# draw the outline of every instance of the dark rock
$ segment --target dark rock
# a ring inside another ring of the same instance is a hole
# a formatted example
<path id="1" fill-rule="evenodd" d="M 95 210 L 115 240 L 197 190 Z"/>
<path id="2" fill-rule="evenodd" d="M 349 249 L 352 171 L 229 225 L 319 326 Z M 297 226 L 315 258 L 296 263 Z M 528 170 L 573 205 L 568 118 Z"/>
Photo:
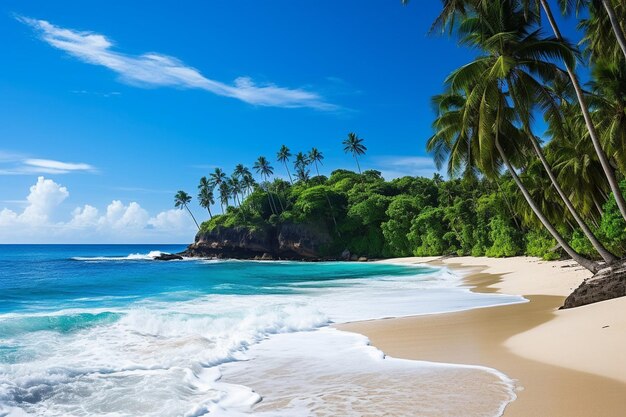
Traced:
<path id="1" fill-rule="evenodd" d="M 261 256 L 260 260 L 273 260 L 273 256 L 269 253 L 265 253 Z"/>
<path id="2" fill-rule="evenodd" d="M 159 255 L 154 257 L 153 259 L 156 260 L 164 261 L 175 260 L 182 260 L 183 258 L 182 256 L 177 254 L 162 253 Z"/>
<path id="3" fill-rule="evenodd" d="M 561 309 L 571 308 L 619 297 L 626 296 L 626 261 L 621 261 L 620 263 L 603 269 L 598 272 L 592 277 L 586 280 L 571 294 L 566 299 Z"/>
<path id="4" fill-rule="evenodd" d="M 350 250 L 346 249 L 341 253 L 341 259 L 346 260 L 344 261 L 349 261 L 351 256 Z"/>
<path id="5" fill-rule="evenodd" d="M 194 243 L 190 245 L 184 253 L 185 256 L 196 257 L 207 257 L 245 259 L 276 259 L 299 260 L 316 260 L 321 259 L 325 248 L 331 241 L 331 237 L 325 226 L 310 224 L 296 224 L 289 223 L 280 225 L 255 228 L 243 227 L 225 227 L 219 226 L 209 232 L 198 233 Z"/>
<path id="6" fill-rule="evenodd" d="M 353 253 L 350 257 L 350 261 L 358 261 L 359 257 L 358 255 L 354 254 Z"/>

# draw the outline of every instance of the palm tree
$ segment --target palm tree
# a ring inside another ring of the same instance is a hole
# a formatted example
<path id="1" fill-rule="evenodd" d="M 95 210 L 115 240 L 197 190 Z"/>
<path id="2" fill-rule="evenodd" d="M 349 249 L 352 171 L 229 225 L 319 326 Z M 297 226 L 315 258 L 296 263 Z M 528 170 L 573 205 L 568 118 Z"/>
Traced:
<path id="1" fill-rule="evenodd" d="M 350 132 L 347 138 L 342 142 L 344 146 L 344 153 L 351 153 L 355 159 L 359 173 L 361 175 L 361 170 L 358 158 L 359 155 L 364 155 L 367 149 L 363 144 L 363 139 L 358 137 L 355 133 Z"/>
<path id="2" fill-rule="evenodd" d="M 311 162 L 306 155 L 302 152 L 298 152 L 295 159 L 294 166 L 296 170 L 300 167 L 306 169 Z"/>
<path id="3" fill-rule="evenodd" d="M 246 168 L 246 170 L 243 174 L 242 179 L 242 186 L 246 191 L 249 196 L 256 184 L 256 183 L 250 171 Z"/>
<path id="4" fill-rule="evenodd" d="M 218 191 L 219 190 L 222 184 L 226 180 L 227 176 L 221 168 L 215 168 L 214 172 L 210 174 L 210 182 L 213 188 L 218 188 Z M 220 199 L 221 210 L 223 214 L 224 212 L 225 214 L 224 208 L 224 204 L 222 199 Z"/>
<path id="5" fill-rule="evenodd" d="M 548 175 L 559 196 L 584 233 L 597 251 L 608 264 L 614 262 L 618 259 L 603 246 L 577 212 L 569 198 L 560 186 L 545 156 L 537 138 L 532 132 L 532 113 L 538 106 L 554 119 L 560 114 L 559 101 L 544 84 L 558 78 L 562 72 L 551 60 L 557 58 L 571 66 L 574 58 L 569 47 L 553 38 L 542 38 L 534 28 L 539 18 L 532 13 L 525 13 L 514 0 L 495 2 L 483 10 L 479 16 L 466 16 L 459 29 L 462 43 L 481 50 L 485 53 L 453 73 L 447 81 L 453 87 L 471 91 L 470 98 L 475 97 L 475 111 L 480 111 L 481 106 L 494 106 L 493 102 L 510 100 L 516 113 L 515 118 L 521 122 L 521 126 Z"/>
<path id="6" fill-rule="evenodd" d="M 314 164 L 318 178 L 320 175 L 318 165 L 319 164 L 321 165 L 324 158 L 323 154 L 317 148 L 313 147 L 308 154 L 308 161 Z M 333 208 L 331 201 L 326 191 L 324 193 L 326 197 L 330 210 L 332 219 L 335 226 L 335 229 L 338 233 L 338 227 Z"/>
<path id="7" fill-rule="evenodd" d="M 236 204 L 240 206 L 241 202 L 239 198 L 239 194 L 240 194 L 242 190 L 241 183 L 238 176 L 234 174 L 233 174 L 229 180 L 230 190 L 233 200 Z"/>
<path id="8" fill-rule="evenodd" d="M 286 146 L 284 145 L 283 144 L 277 154 L 277 160 L 282 163 L 283 163 L 285 168 L 287 172 L 291 183 L 293 184 L 292 176 L 291 175 L 287 164 L 291 155 L 290 149 Z"/>
<path id="9" fill-rule="evenodd" d="M 525 13 L 538 15 L 538 10 L 542 7 L 558 42 L 566 43 L 561 33 L 547 0 L 503 0 L 497 3 L 490 0 L 443 0 L 444 6 L 442 12 L 435 22 L 435 26 L 452 29 L 455 25 L 458 18 L 469 16 L 473 12 L 477 14 L 479 18 L 490 11 L 492 7 L 500 3 L 508 3 L 514 7 L 522 7 Z M 601 145 L 600 139 L 589 110 L 585 96 L 575 72 L 573 64 L 575 60 L 569 57 L 565 63 L 567 72 L 575 91 L 593 147 L 598 156 L 600 163 L 605 174 L 622 217 L 626 220 L 626 201 L 621 191 L 613 169 Z M 567 2 L 574 3 L 570 0 L 560 0 L 562 6 Z"/>
<path id="10" fill-rule="evenodd" d="M 198 187 L 199 191 L 198 198 L 200 206 L 208 210 L 209 215 L 212 220 L 212 215 L 211 211 L 210 206 L 214 204 L 215 202 L 213 194 L 213 188 L 210 182 L 207 178 L 203 176 L 200 180 Z"/>
<path id="11" fill-rule="evenodd" d="M 222 205 L 223 208 L 224 204 L 228 210 L 231 193 L 230 181 L 228 179 L 221 182 L 218 188 L 220 201 Z"/>
<path id="12" fill-rule="evenodd" d="M 602 45 L 607 48 L 602 52 L 610 54 L 614 57 L 614 52 L 620 52 L 626 59 L 626 37 L 623 29 L 619 21 L 624 22 L 624 13 L 626 12 L 623 2 L 618 4 L 619 10 L 614 7 L 612 0 L 560 0 L 560 4 L 562 9 L 565 14 L 570 14 L 573 10 L 577 15 L 583 8 L 587 7 L 592 19 L 596 18 L 600 30 L 595 34 L 599 34 L 604 39 L 596 39 L 596 47 Z M 608 38 L 612 35 L 612 39 Z M 601 10 L 604 9 L 604 14 Z"/>
<path id="13" fill-rule="evenodd" d="M 579 103 L 589 135 L 599 159 L 600 163 L 605 174 L 622 217 L 626 220 L 626 201 L 621 191 L 613 168 L 610 164 L 608 157 L 602 147 L 600 139 L 589 109 L 585 95 L 574 70 L 574 66 L 567 62 L 565 62 L 566 69 L 575 91 L 577 99 Z M 548 19 L 550 25 L 555 35 L 558 40 L 564 42 L 564 40 L 547 0 L 525 0 L 526 2 L 530 1 L 536 5 L 540 4 L 544 11 Z"/>
<path id="14" fill-rule="evenodd" d="M 436 163 L 439 169 L 444 161 L 448 159 L 448 172 L 452 176 L 468 165 L 476 167 L 489 177 L 494 178 L 500 174 L 500 166 L 504 164 L 529 205 L 539 220 L 569 256 L 582 266 L 594 272 L 598 271 L 598 265 L 577 253 L 560 234 L 537 205 L 519 177 L 513 163 L 520 165 L 525 164 L 526 133 L 514 125 L 515 112 L 501 96 L 495 95 L 498 101 L 494 103 L 486 102 L 476 111 L 470 98 L 471 93 L 450 91 L 436 99 L 440 104 L 438 116 L 433 125 L 436 133 L 427 141 L 427 150 L 434 153 Z M 512 155 L 514 162 L 507 156 Z"/>
<path id="15" fill-rule="evenodd" d="M 300 182 L 307 183 L 310 178 L 310 170 L 308 169 L 304 166 L 299 166 L 297 167 L 296 168 L 296 173 L 295 175 L 298 181 Z"/>
<path id="16" fill-rule="evenodd" d="M 199 231 L 201 230 L 195 218 L 190 210 L 188 206 L 192 199 L 193 198 L 184 191 L 181 190 L 176 193 L 174 201 L 175 201 L 175 207 L 181 209 L 185 208 L 191 216 Z"/>
<path id="17" fill-rule="evenodd" d="M 324 158 L 323 154 L 316 148 L 314 147 L 309 151 L 307 160 L 314 165 L 316 170 L 317 176 L 320 176 L 318 165 L 319 164 L 321 165 Z"/>
<path id="18" fill-rule="evenodd" d="M 267 182 L 270 176 L 273 175 L 273 168 L 270 164 L 266 157 L 260 156 L 254 164 L 253 168 L 257 173 L 261 175 L 264 181 Z M 268 183 L 267 192 L 271 210 L 272 210 L 273 214 L 277 214 L 275 203 L 271 194 L 270 188 Z"/>

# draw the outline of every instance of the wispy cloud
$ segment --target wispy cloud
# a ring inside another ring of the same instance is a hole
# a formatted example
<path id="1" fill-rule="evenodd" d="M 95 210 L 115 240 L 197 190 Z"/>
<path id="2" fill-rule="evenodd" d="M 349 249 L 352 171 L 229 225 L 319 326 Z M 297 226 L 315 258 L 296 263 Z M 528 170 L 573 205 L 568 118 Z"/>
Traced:
<path id="1" fill-rule="evenodd" d="M 89 96 L 95 96 L 107 98 L 119 96 L 121 95 L 121 93 L 116 91 L 108 92 L 89 91 L 85 90 L 72 90 L 71 92 L 74 94 Z"/>
<path id="2" fill-rule="evenodd" d="M 66 162 L 48 159 L 30 158 L 19 154 L 0 151 L 0 175 L 20 175 L 43 174 L 66 174 L 80 172 L 95 172 L 98 170 L 90 164 L 79 162 Z"/>
<path id="3" fill-rule="evenodd" d="M 397 178 L 405 176 L 416 176 L 431 177 L 433 173 L 438 172 L 432 158 L 431 157 L 415 156 L 382 156 L 374 158 L 373 162 L 379 171 L 380 170 L 384 178 L 389 179 Z"/>
<path id="4" fill-rule="evenodd" d="M 222 96 L 234 98 L 254 105 L 293 108 L 306 107 L 321 110 L 338 110 L 337 106 L 327 102 L 317 93 L 301 89 L 289 89 L 272 84 L 258 85 L 249 77 L 238 77 L 233 84 L 226 84 L 203 76 L 200 71 L 185 64 L 176 58 L 156 53 L 147 53 L 139 55 L 131 55 L 114 50 L 114 43 L 103 35 L 91 32 L 74 30 L 53 25 L 47 21 L 18 16 L 17 19 L 33 28 L 46 43 L 90 64 L 103 66 L 117 73 L 123 82 L 139 86 L 164 86 L 204 90 Z"/>

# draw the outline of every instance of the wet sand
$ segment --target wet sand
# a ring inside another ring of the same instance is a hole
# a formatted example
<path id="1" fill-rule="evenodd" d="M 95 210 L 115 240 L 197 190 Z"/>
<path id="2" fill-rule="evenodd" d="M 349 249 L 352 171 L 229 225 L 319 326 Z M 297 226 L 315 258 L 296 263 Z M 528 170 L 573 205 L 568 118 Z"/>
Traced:
<path id="1" fill-rule="evenodd" d="M 463 312 L 349 323 L 336 326 L 340 329 L 365 334 L 372 343 L 391 357 L 440 362 L 487 366 L 503 372 L 517 381 L 517 399 L 506 408 L 504 416 L 570 417 L 583 416 L 617 417 L 626 415 L 626 316 L 626 297 L 569 310 L 556 311 L 564 299 L 590 273 L 574 266 L 569 262 L 545 262 L 532 258 L 519 257 L 506 259 L 468 258 L 435 259 L 411 258 L 392 261 L 407 263 L 428 263 L 447 267 L 464 275 L 466 283 L 476 291 L 524 295 L 530 302 L 521 304 L 477 309 Z"/>

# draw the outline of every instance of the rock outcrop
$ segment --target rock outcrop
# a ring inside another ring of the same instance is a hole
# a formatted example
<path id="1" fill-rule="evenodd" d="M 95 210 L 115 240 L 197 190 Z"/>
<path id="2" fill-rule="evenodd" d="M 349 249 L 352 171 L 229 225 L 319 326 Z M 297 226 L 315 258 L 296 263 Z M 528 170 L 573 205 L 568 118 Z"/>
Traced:
<path id="1" fill-rule="evenodd" d="M 566 299 L 561 309 L 571 308 L 606 300 L 623 296 L 626 296 L 626 262 L 623 262 L 601 270 L 592 277 L 586 280 L 571 294 Z"/>
<path id="2" fill-rule="evenodd" d="M 329 258 L 326 252 L 327 245 L 331 242 L 331 237 L 327 229 L 323 226 L 311 224 L 299 224 L 288 223 L 276 226 L 269 226 L 262 228 L 238 227 L 225 227 L 219 226 L 208 232 L 198 233 L 195 240 L 182 255 L 194 257 L 206 257 L 244 259 L 262 259 L 317 260 Z"/>
<path id="3" fill-rule="evenodd" d="M 162 253 L 159 255 L 152 258 L 155 260 L 165 261 L 174 260 L 182 260 L 183 258 L 182 256 L 178 254 Z"/>

